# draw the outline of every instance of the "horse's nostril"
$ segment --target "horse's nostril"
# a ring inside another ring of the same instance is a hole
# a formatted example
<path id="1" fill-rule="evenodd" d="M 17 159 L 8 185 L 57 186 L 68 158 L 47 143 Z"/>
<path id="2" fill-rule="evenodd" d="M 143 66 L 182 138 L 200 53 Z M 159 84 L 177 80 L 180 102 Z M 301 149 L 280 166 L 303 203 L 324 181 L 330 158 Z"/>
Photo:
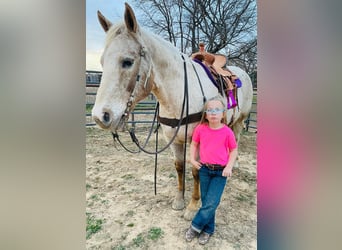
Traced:
<path id="1" fill-rule="evenodd" d="M 105 122 L 109 122 L 110 120 L 110 114 L 108 112 L 104 112 L 103 118 Z"/>

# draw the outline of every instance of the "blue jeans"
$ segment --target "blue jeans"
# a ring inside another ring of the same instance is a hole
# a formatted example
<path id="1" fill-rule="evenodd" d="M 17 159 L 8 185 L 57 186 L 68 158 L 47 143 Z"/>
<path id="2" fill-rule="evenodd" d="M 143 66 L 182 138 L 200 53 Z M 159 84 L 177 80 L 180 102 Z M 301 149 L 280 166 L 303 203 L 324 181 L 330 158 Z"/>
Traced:
<path id="1" fill-rule="evenodd" d="M 202 205 L 196 214 L 192 222 L 192 228 L 199 233 L 203 231 L 209 234 L 213 234 L 215 229 L 215 213 L 218 206 L 220 202 L 223 191 L 227 181 L 227 177 L 222 176 L 223 170 L 211 170 L 203 166 L 199 169 L 200 188 Z"/>

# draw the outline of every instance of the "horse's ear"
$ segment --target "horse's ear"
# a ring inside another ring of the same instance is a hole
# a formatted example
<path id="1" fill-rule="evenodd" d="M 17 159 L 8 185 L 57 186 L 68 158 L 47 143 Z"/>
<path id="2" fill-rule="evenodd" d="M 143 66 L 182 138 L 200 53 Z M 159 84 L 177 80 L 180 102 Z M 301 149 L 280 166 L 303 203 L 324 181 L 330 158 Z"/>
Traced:
<path id="1" fill-rule="evenodd" d="M 112 23 L 107 19 L 106 19 L 100 11 L 97 11 L 98 19 L 101 25 L 105 32 L 107 32 L 110 28 L 112 25 Z"/>
<path id="2" fill-rule="evenodd" d="M 125 12 L 124 16 L 126 27 L 132 32 L 136 33 L 138 26 L 134 12 L 130 6 L 126 2 L 125 4 Z"/>

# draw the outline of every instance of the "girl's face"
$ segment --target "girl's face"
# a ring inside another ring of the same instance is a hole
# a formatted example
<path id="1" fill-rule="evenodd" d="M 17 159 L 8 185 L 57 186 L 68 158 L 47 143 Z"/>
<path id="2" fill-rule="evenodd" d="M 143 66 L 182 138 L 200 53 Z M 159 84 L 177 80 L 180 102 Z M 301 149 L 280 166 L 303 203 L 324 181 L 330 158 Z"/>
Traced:
<path id="1" fill-rule="evenodd" d="M 210 123 L 221 123 L 224 113 L 224 108 L 221 102 L 217 100 L 212 100 L 207 103 L 207 106 L 205 111 L 206 113 L 206 118 L 209 122 Z"/>

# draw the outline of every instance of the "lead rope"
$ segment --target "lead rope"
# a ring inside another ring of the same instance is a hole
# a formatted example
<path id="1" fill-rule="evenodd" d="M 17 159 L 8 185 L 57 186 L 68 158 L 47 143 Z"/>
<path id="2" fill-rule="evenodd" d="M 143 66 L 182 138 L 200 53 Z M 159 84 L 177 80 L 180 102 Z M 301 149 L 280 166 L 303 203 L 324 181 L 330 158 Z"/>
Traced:
<path id="1" fill-rule="evenodd" d="M 184 68 L 184 94 L 181 113 L 179 121 L 175 133 L 167 145 L 162 148 L 163 149 L 158 150 L 158 132 L 160 125 L 159 121 L 157 119 L 157 127 L 155 131 L 156 133 L 156 152 L 151 152 L 144 149 L 147 143 L 147 139 L 144 145 L 145 146 L 141 147 L 137 138 L 135 135 L 134 128 L 131 128 L 129 131 L 132 141 L 138 146 L 138 151 L 133 151 L 124 146 L 122 142 L 120 141 L 119 136 L 116 132 L 112 133 L 114 141 L 117 140 L 123 148 L 127 151 L 131 153 L 137 153 L 142 151 L 148 154 L 155 154 L 155 172 L 154 181 L 155 195 L 156 193 L 156 183 L 157 161 L 157 154 L 162 152 L 168 148 L 175 139 L 177 135 L 180 128 L 184 111 L 186 105 L 186 115 L 185 119 L 186 123 L 185 130 L 185 141 L 183 167 L 183 178 L 182 182 L 183 186 L 183 197 L 184 199 L 185 188 L 186 152 L 187 138 L 189 109 L 188 90 L 188 80 L 187 75 L 186 64 L 183 54 L 182 56 Z M 153 127 L 158 113 L 159 116 L 159 103 L 158 101 L 151 129 L 151 131 Z M 205 98 L 204 94 L 203 96 L 204 100 Z M 147 138 L 149 139 L 150 134 Z"/>
<path id="2" fill-rule="evenodd" d="M 157 186 L 156 188 L 157 182 L 157 168 L 158 154 L 155 154 L 155 163 L 154 180 L 154 190 L 155 196 L 157 193 Z M 156 135 L 156 140 L 155 149 L 157 153 L 158 151 L 158 142 L 159 128 L 160 124 L 158 120 L 157 121 L 157 126 L 155 131 Z M 158 104 L 156 108 L 157 109 L 156 112 L 157 117 L 159 114 L 159 101 Z"/>
<path id="3" fill-rule="evenodd" d="M 149 134 L 144 144 L 143 149 L 146 146 L 151 136 L 154 125 L 157 115 L 159 115 L 159 102 L 157 102 L 155 110 L 154 118 L 152 124 Z M 127 151 L 131 153 L 137 153 L 141 152 L 140 148 L 138 146 L 138 151 L 134 151 L 127 148 L 121 141 L 118 134 L 112 132 L 112 134 L 114 142 L 117 141 L 118 141 L 121 146 Z M 157 181 L 157 167 L 158 157 L 157 159 L 158 154 L 156 153 L 155 156 L 155 161 L 154 180 L 154 190 L 155 196 L 157 193 L 156 187 Z M 159 134 L 159 130 L 160 124 L 158 120 L 157 119 L 157 124 L 154 133 L 156 133 L 156 140 L 155 149 L 158 153 L 158 146 Z M 136 140 L 137 140 L 135 136 L 134 136 Z M 132 127 L 131 130 L 133 129 Z"/>
<path id="4" fill-rule="evenodd" d="M 185 90 L 186 106 L 186 117 L 185 136 L 184 145 L 183 168 L 183 181 L 182 179 L 183 188 L 182 192 L 183 198 L 184 200 L 185 190 L 185 183 L 186 165 L 186 161 L 187 137 L 188 125 L 189 107 L 188 88 L 188 83 L 187 74 L 186 63 L 184 58 L 182 54 L 184 69 L 184 74 Z M 195 72 L 197 73 L 196 70 Z"/>
<path id="5" fill-rule="evenodd" d="M 186 163 L 186 158 L 187 138 L 189 110 L 188 86 L 187 70 L 186 66 L 186 62 L 183 55 L 182 55 L 184 70 L 184 95 L 181 114 L 178 125 L 177 129 L 173 137 L 165 147 L 160 150 L 158 150 L 158 135 L 159 121 L 157 121 L 156 142 L 156 151 L 154 152 L 150 152 L 146 150 L 139 145 L 139 142 L 134 133 L 134 128 L 129 131 L 133 142 L 137 145 L 140 150 L 148 154 L 154 154 L 155 156 L 155 174 L 154 179 L 155 191 L 155 195 L 156 193 L 156 183 L 157 161 L 157 154 L 162 152 L 171 145 L 179 131 L 181 125 L 181 121 L 183 116 L 184 110 L 184 108 L 186 105 L 185 130 L 184 149 L 183 154 L 184 152 L 183 159 L 183 176 L 182 183 L 183 187 L 182 194 L 184 199 L 185 191 L 185 185 Z M 159 105 L 158 105 L 156 113 L 159 115 Z"/>

